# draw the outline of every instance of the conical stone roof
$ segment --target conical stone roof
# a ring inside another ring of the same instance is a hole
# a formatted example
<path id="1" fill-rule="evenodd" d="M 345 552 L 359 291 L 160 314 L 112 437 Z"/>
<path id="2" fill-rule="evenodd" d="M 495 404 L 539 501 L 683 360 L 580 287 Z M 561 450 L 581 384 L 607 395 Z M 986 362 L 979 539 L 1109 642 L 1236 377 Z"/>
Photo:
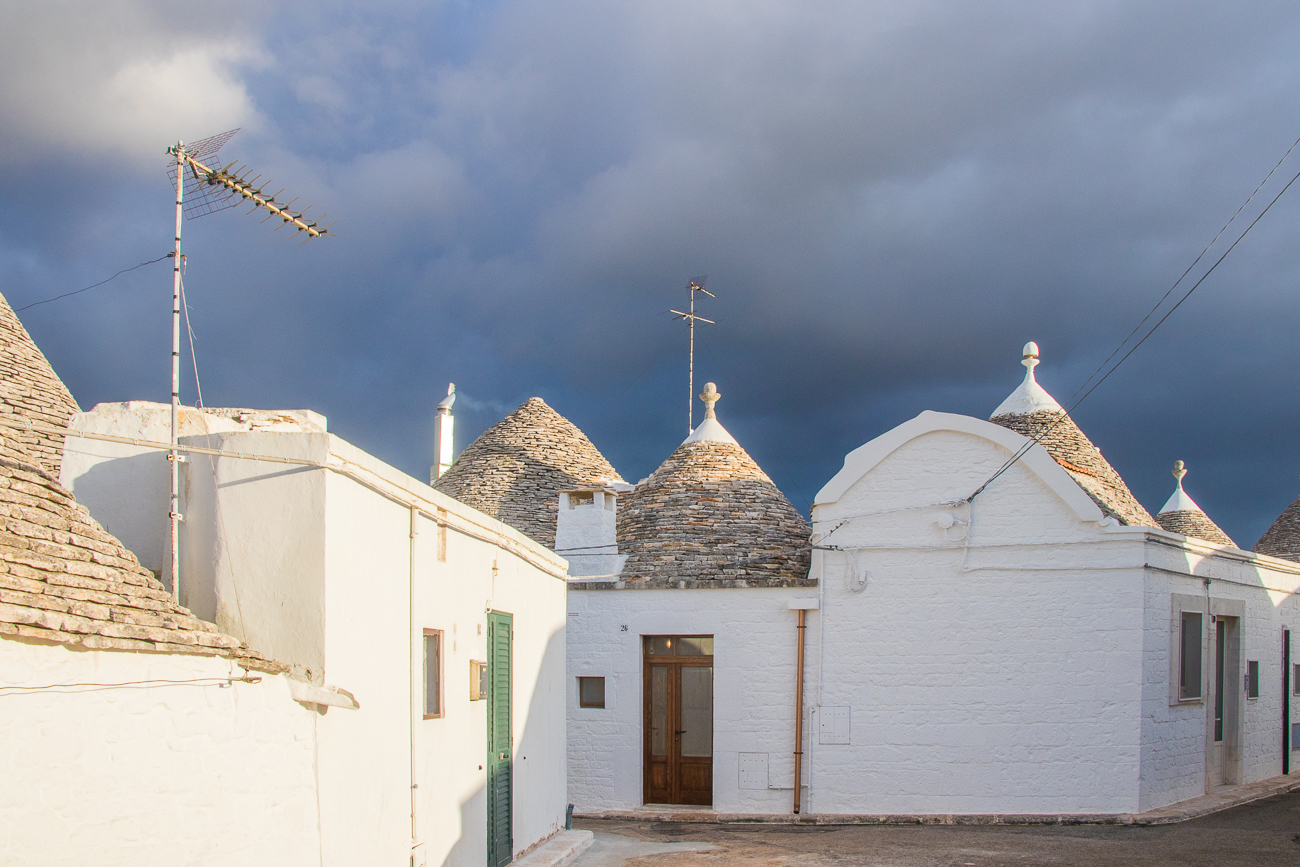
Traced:
<path id="1" fill-rule="evenodd" d="M 1296 498 L 1276 520 L 1255 545 L 1251 551 L 1259 554 L 1263 554 L 1293 561 L 1300 562 L 1300 498 Z"/>
<path id="2" fill-rule="evenodd" d="M 1157 527 L 1158 523 L 1136 499 L 1122 479 L 1072 419 L 1047 392 L 1038 385 L 1034 377 L 1034 368 L 1038 363 L 1038 346 L 1032 342 L 1025 345 L 1023 362 L 1027 369 L 1025 381 L 994 413 L 990 421 L 1038 442 L 1071 476 L 1105 513 L 1128 525 Z"/>
<path id="3" fill-rule="evenodd" d="M 705 421 L 650 477 L 620 499 L 617 518 L 618 548 L 628 555 L 620 577 L 629 586 L 780 586 L 807 581 L 810 562 L 810 526 L 741 446 L 718 423 L 708 398 L 709 409 Z M 716 401 L 717 394 L 710 382 L 705 391 Z"/>
<path id="4" fill-rule="evenodd" d="M 0 436 L 0 636 L 17 639 L 33 639 L 90 649 L 223 656 L 246 667 L 268 672 L 286 672 L 287 666 L 265 659 L 234 638 L 175 603 L 168 592 L 117 539 L 105 531 L 73 497 L 17 441 Z"/>
<path id="5" fill-rule="evenodd" d="M 1164 530 L 1215 543 L 1237 547 L 1234 541 L 1218 527 L 1184 490 L 1182 479 L 1187 473 L 1184 462 L 1177 460 L 1173 472 L 1178 484 L 1176 490 L 1155 518 Z"/>
<path id="6" fill-rule="evenodd" d="M 63 428 L 79 407 L 69 391 L 31 338 L 7 301 L 0 295 L 0 415 L 17 416 Z M 19 428 L 3 427 L 0 433 L 21 443 L 29 457 L 34 458 L 41 467 L 58 478 L 63 449 L 62 437 Z"/>
<path id="7" fill-rule="evenodd" d="M 540 397 L 533 397 L 477 438 L 433 484 L 434 488 L 511 526 L 549 548 L 554 549 L 559 491 L 601 482 L 623 482 L 622 478 L 580 429 L 549 407 Z"/>

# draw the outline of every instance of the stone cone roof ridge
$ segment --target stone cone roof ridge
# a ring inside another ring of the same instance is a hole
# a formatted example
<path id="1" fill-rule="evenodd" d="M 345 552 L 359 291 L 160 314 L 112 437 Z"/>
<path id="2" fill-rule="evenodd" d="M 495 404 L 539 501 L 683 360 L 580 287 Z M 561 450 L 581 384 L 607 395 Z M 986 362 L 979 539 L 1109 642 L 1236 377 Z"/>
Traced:
<path id="1" fill-rule="evenodd" d="M 1282 513 L 1264 534 L 1251 550 L 1255 553 L 1263 554 L 1293 561 L 1300 562 L 1300 497 L 1298 497 Z"/>
<path id="2" fill-rule="evenodd" d="M 138 651 L 229 657 L 244 667 L 267 672 L 287 672 L 287 666 L 264 658 L 239 641 L 175 603 L 166 588 L 114 537 L 105 531 L 58 481 L 29 454 L 23 444 L 0 433 L 0 635 L 11 638 L 40 640 L 92 650 Z"/>
<path id="3" fill-rule="evenodd" d="M 547 547 L 554 549 L 559 491 L 603 482 L 623 482 L 621 477 L 583 432 L 538 397 L 532 397 L 465 448 L 445 473 L 434 482 L 433 488 L 509 525 Z"/>
<path id="4" fill-rule="evenodd" d="M 995 412 L 990 421 L 1038 442 L 1069 474 L 1106 514 L 1127 525 L 1156 527 L 1161 526 L 1135 498 L 1123 480 L 1068 414 L 1033 378 L 1033 368 L 1038 364 L 1038 346 L 1032 342 L 1025 347 L 1025 366 L 1029 369 L 1025 381 Z M 1032 393 L 1033 402 L 1012 401 L 1031 382 L 1046 398 Z"/>
<path id="5" fill-rule="evenodd" d="M 1183 487 L 1183 478 L 1186 474 L 1186 469 L 1182 461 L 1177 461 L 1173 473 L 1177 481 L 1176 489 L 1156 517 L 1157 523 L 1167 531 L 1220 544 L 1237 547 L 1234 541 L 1211 520 L 1208 516 L 1185 491 Z"/>
<path id="6" fill-rule="evenodd" d="M 0 414 L 21 417 L 63 428 L 80 408 L 69 391 L 30 336 L 5 298 L 0 294 Z M 41 467 L 57 478 L 59 474 L 63 448 L 62 437 L 18 428 L 0 428 L 0 435 L 12 438 L 22 444 L 29 458 L 36 460 Z"/>
<path id="7" fill-rule="evenodd" d="M 719 439 L 685 441 L 650 477 L 620 499 L 617 520 L 618 550 L 628 555 L 620 577 L 630 585 L 657 586 L 707 585 L 711 581 L 726 582 L 726 586 L 780 586 L 807 579 L 810 562 L 810 526 L 739 444 Z"/>

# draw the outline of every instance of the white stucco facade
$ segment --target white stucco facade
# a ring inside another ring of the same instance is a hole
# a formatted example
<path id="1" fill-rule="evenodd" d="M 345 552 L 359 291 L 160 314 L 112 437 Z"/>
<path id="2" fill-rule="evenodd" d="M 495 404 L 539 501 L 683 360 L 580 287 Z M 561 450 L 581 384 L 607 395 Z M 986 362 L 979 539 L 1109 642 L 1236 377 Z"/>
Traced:
<path id="1" fill-rule="evenodd" d="M 1115 526 L 1048 455 L 1037 446 L 972 500 L 967 499 L 1025 442 L 1019 435 L 987 422 L 940 413 L 925 413 L 847 456 L 844 470 L 821 491 L 814 507 L 814 575 L 822 581 L 824 630 L 817 705 L 850 709 L 849 744 L 813 744 L 811 810 L 818 813 L 1134 814 L 1206 792 L 1207 702 L 1171 700 L 1171 593 L 1208 597 L 1206 614 L 1238 617 L 1244 638 L 1240 664 L 1225 680 L 1236 697 L 1247 659 L 1259 661 L 1265 691 L 1258 700 L 1241 700 L 1240 761 L 1231 782 L 1249 782 L 1281 774 L 1281 633 L 1296 613 L 1296 566 L 1142 527 Z"/>
<path id="2" fill-rule="evenodd" d="M 581 813 L 635 809 L 644 805 L 645 701 L 643 635 L 714 635 L 713 810 L 726 813 L 789 813 L 792 796 L 796 617 L 791 601 L 815 596 L 807 631 L 803 812 L 825 816 L 934 815 L 1112 816 L 1140 813 L 1201 795 L 1217 787 L 1269 779 L 1282 773 L 1282 731 L 1300 718 L 1283 719 L 1282 631 L 1300 623 L 1300 565 L 1151 528 L 1118 525 L 1041 446 L 1036 446 L 970 499 L 1027 441 L 1006 428 L 966 416 L 927 412 L 853 451 L 814 502 L 812 588 L 627 589 L 615 582 L 571 579 L 568 681 L 570 798 Z M 1181 612 L 1202 614 L 1200 695 L 1179 696 Z M 1213 678 L 1219 623 L 1225 636 L 1223 744 L 1216 767 Z M 578 677 L 605 677 L 605 708 L 579 707 Z M 1258 698 L 1249 697 L 1244 679 L 1250 662 L 1258 663 Z"/>
<path id="3" fill-rule="evenodd" d="M 513 849 L 519 853 L 563 828 L 566 801 L 564 715 L 565 561 L 533 541 L 324 432 L 323 423 L 312 430 L 224 430 L 182 439 L 183 443 L 216 449 L 221 455 L 193 454 L 183 468 L 181 602 L 318 686 L 354 696 L 359 708 L 329 707 L 315 719 L 315 765 L 318 783 L 322 864 L 376 864 L 481 865 L 487 861 L 486 701 L 470 701 L 470 660 L 487 660 L 487 611 L 513 614 Z M 442 716 L 424 718 L 424 631 L 441 633 Z M 68 451 L 83 455 L 69 462 L 63 482 L 77 493 L 84 478 L 111 473 L 93 460 L 104 444 L 69 440 Z M 88 504 L 106 525 L 144 522 L 138 512 L 166 508 L 141 498 Z M 73 424 L 130 437 L 102 418 L 75 419 Z"/>
<path id="4" fill-rule="evenodd" d="M 644 708 L 642 636 L 650 635 L 708 635 L 713 637 L 713 808 L 721 812 L 785 813 L 791 810 L 793 788 L 797 615 L 789 606 L 816 597 L 817 588 L 635 589 L 605 590 L 583 589 L 576 579 L 569 595 L 569 794 L 577 812 L 634 809 L 644 804 L 642 782 Z M 605 708 L 579 708 L 577 677 L 605 677 Z M 739 766 L 741 753 L 765 757 L 766 780 L 741 784 Z M 820 639 L 816 611 L 810 613 L 807 646 L 814 649 Z"/>
<path id="5" fill-rule="evenodd" d="M 250 673 L 259 683 L 240 682 L 245 672 L 230 660 L 207 657 L 77 650 L 63 646 L 4 639 L 0 641 L 0 776 L 0 864 L 48 867 L 94 864 L 109 867 L 160 867 L 270 863 L 292 867 L 317 867 L 321 862 L 314 740 L 320 715 L 292 699 L 285 676 Z"/>

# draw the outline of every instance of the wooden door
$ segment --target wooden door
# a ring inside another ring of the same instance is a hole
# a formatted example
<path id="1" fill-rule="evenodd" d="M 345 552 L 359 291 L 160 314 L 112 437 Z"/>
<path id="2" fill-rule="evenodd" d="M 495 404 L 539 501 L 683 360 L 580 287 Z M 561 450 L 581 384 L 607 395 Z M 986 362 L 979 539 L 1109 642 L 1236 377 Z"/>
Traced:
<path id="1" fill-rule="evenodd" d="M 491 611 L 488 616 L 488 735 L 487 739 L 488 867 L 501 867 L 511 862 L 513 853 L 512 816 L 512 667 L 512 614 Z"/>
<path id="2" fill-rule="evenodd" d="M 645 697 L 643 795 L 646 803 L 712 805 L 713 725 L 713 664 L 711 636 L 648 636 L 645 640 L 644 693 Z"/>

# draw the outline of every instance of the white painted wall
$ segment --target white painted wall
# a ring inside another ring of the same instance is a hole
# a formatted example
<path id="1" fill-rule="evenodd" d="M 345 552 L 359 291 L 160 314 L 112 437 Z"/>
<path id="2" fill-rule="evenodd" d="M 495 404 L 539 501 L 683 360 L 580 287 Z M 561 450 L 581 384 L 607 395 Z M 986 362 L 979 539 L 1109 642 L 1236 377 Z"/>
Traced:
<path id="1" fill-rule="evenodd" d="M 1241 650 L 1238 669 L 1227 674 L 1224 683 L 1241 697 L 1241 754 L 1236 780 L 1250 783 L 1279 775 L 1282 770 L 1282 629 L 1300 622 L 1300 565 L 1229 548 L 1220 548 L 1157 530 L 1146 545 L 1146 654 L 1143 710 L 1142 809 L 1150 809 L 1201 795 L 1206 791 L 1206 760 L 1208 732 L 1213 706 L 1206 700 L 1174 702 L 1170 695 L 1170 655 L 1177 652 L 1176 634 L 1171 618 L 1171 593 L 1206 599 L 1207 614 L 1233 602 L 1241 604 Z M 1258 699 L 1246 699 L 1244 676 L 1249 659 L 1260 663 L 1260 694 Z M 1207 657 L 1203 675 L 1207 684 L 1213 673 L 1212 661 Z M 1205 619 L 1207 634 L 1212 628 L 1208 615 Z"/>
<path id="2" fill-rule="evenodd" d="M 643 751 L 642 635 L 699 634 L 714 635 L 714 808 L 722 812 L 788 813 L 792 807 L 796 640 L 797 613 L 788 608 L 790 601 L 816 596 L 816 588 L 773 588 L 592 590 L 575 583 L 570 588 L 568 643 L 569 798 L 578 812 L 637 808 L 643 804 L 642 771 Z M 770 789 L 739 789 L 739 753 L 767 753 Z M 606 708 L 578 708 L 577 679 L 580 675 L 606 677 Z M 810 659 L 820 641 L 818 611 L 808 612 L 807 647 Z"/>
<path id="3" fill-rule="evenodd" d="M 1054 463 L 1016 464 L 968 506 L 959 503 L 1002 466 L 1015 447 L 1002 429 L 984 422 L 933 416 L 871 462 L 861 477 L 814 507 L 814 538 L 849 551 L 817 551 L 813 573 L 823 580 L 825 629 L 819 705 L 851 707 L 851 744 L 814 744 L 812 809 L 819 813 L 1102 813 L 1137 809 L 1142 675 L 1142 598 L 1141 541 L 1106 545 L 1099 510 L 1063 500 L 1056 490 L 1075 484 Z"/>
<path id="4" fill-rule="evenodd" d="M 486 702 L 468 702 L 469 659 L 485 659 L 484 612 L 490 608 L 515 614 L 515 847 L 522 852 L 562 827 L 565 809 L 564 718 L 564 561 L 545 548 L 329 434 L 283 431 L 233 430 L 182 440 L 226 451 L 303 461 L 309 464 L 194 455 L 183 471 L 182 601 L 261 652 L 290 664 L 313 683 L 343 688 L 356 696 L 360 709 L 330 708 L 316 722 L 323 864 L 408 864 L 414 843 L 417 863 L 479 866 L 486 861 Z M 443 629 L 448 653 L 444 664 L 446 713 L 443 719 L 422 719 L 422 629 Z M 451 530 L 440 531 L 429 513 L 461 519 L 516 551 Z M 142 510 L 139 502 L 107 503 L 98 506 L 113 515 Z M 86 458 L 80 478 L 108 471 Z M 411 509 L 394 498 L 420 504 L 412 540 Z M 413 781 L 417 792 L 414 838 L 411 820 Z"/>
<path id="5" fill-rule="evenodd" d="M 822 579 L 824 631 L 819 705 L 851 708 L 851 744 L 813 743 L 811 809 L 818 813 L 1129 813 L 1161 806 L 1205 792 L 1206 705 L 1169 705 L 1170 593 L 1207 592 L 1203 581 L 1148 567 L 1216 576 L 1209 593 L 1244 604 L 1242 660 L 1260 659 L 1265 696 L 1245 704 L 1242 779 L 1247 782 L 1280 774 L 1280 629 L 1293 614 L 1296 568 L 1272 560 L 1277 574 L 1264 569 L 1266 558 L 1191 542 L 1162 531 L 1114 526 L 1080 498 L 1078 486 L 1037 447 L 966 506 L 964 499 L 996 471 L 1023 440 L 1010 432 L 976 419 L 927 412 L 848 455 L 845 468 L 819 495 L 814 510 L 814 540 L 841 549 L 815 552 L 813 574 Z M 1240 671 L 1229 680 L 1240 690 Z"/>
<path id="6" fill-rule="evenodd" d="M 316 714 L 292 700 L 284 677 L 265 675 L 260 683 L 219 684 L 244 672 L 228 660 L 202 657 L 71 650 L 63 646 L 29 644 L 0 638 L 0 845 L 0 862 L 7 865 L 160 867 L 268 864 L 315 867 L 320 863 L 313 748 Z M 201 683 L 93 688 L 56 686 L 198 679 Z"/>

